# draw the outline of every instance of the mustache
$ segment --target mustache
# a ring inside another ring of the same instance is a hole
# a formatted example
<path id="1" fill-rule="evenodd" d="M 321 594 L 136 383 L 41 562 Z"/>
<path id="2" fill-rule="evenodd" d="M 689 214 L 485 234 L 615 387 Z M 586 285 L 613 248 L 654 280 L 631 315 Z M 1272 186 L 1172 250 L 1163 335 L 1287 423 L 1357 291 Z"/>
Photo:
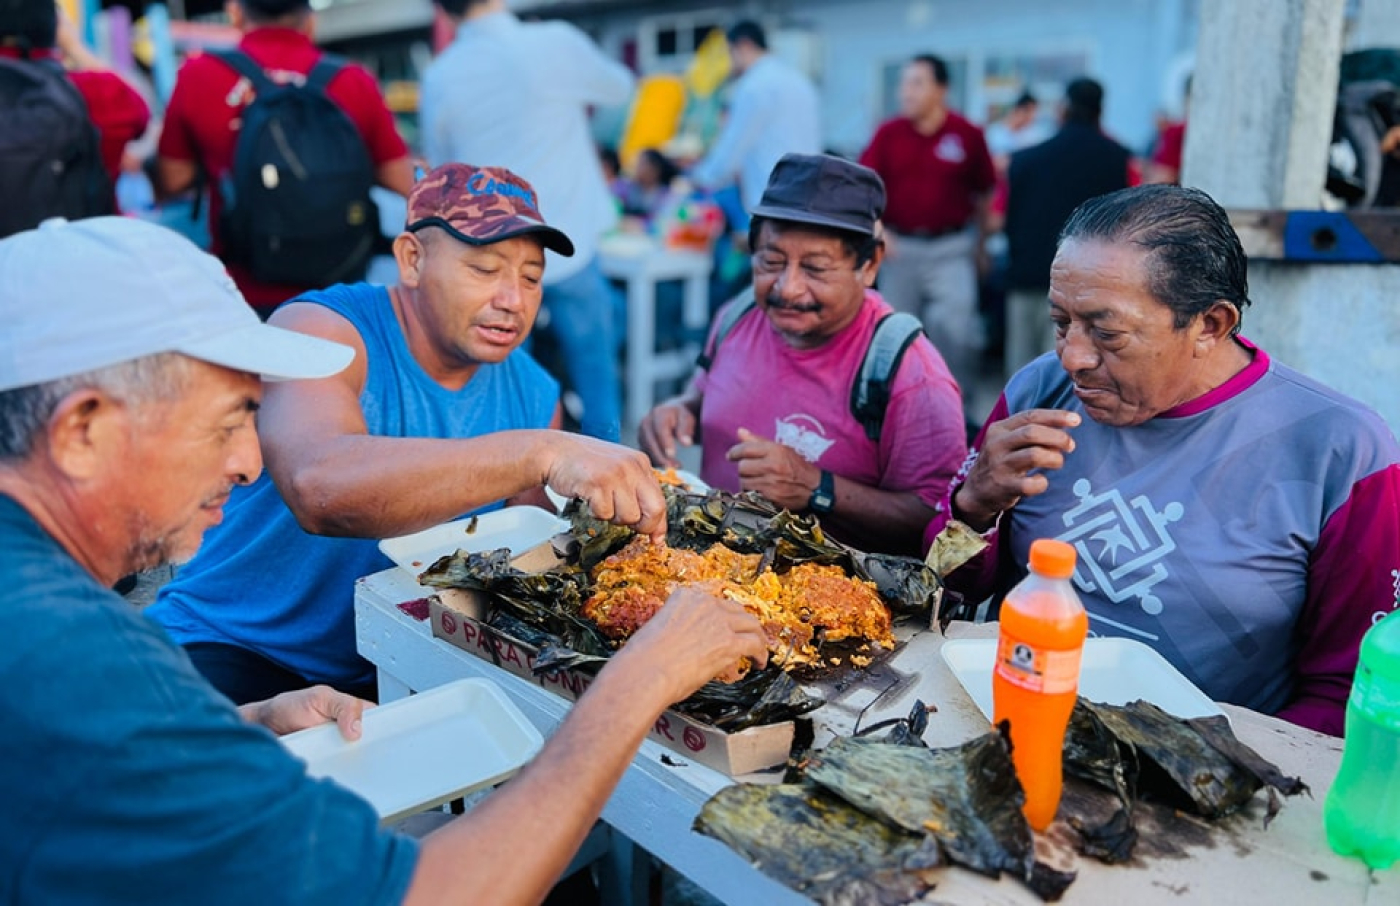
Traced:
<path id="1" fill-rule="evenodd" d="M 764 298 L 764 307 L 798 313 L 815 313 L 821 310 L 821 305 L 817 303 L 792 303 L 770 294 Z"/>

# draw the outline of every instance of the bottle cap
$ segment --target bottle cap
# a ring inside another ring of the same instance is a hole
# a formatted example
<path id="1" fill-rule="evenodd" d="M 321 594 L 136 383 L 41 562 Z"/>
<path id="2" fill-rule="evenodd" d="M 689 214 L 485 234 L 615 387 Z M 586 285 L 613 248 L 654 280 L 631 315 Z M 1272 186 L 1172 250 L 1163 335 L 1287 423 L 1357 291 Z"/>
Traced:
<path id="1" fill-rule="evenodd" d="M 1032 542 L 1029 555 L 1029 566 L 1032 571 L 1051 578 L 1068 579 L 1073 575 L 1076 562 L 1076 551 L 1073 546 L 1065 542 L 1052 539 L 1039 539 Z"/>

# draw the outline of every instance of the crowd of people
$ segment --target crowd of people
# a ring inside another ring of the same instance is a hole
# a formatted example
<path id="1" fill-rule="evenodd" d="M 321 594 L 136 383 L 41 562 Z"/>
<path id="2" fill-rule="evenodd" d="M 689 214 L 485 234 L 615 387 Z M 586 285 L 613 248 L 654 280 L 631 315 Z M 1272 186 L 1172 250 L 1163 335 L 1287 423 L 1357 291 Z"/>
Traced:
<path id="1" fill-rule="evenodd" d="M 729 118 L 708 154 L 689 162 L 646 150 L 614 199 L 588 133 L 587 107 L 626 100 L 634 77 L 570 24 L 522 22 L 499 0 L 437 0 L 456 33 L 422 80 L 422 165 L 416 165 L 370 72 L 317 50 L 306 0 L 230 0 L 239 47 L 188 59 L 164 113 L 155 170 L 162 193 L 208 193 L 212 255 L 166 227 L 114 214 L 113 179 L 150 113 L 138 92 L 88 53 L 49 0 L 0 0 L 0 77 L 89 119 L 73 167 L 0 174 L 28 188 L 0 246 L 0 575 L 12 598 L 2 617 L 7 809 L 0 815 L 0 887 L 13 902 L 471 902 L 485 889 L 499 902 L 539 902 L 564 870 L 659 713 L 741 659 L 767 660 L 761 623 L 736 603 L 683 588 L 611 659 L 534 761 L 482 805 L 418 840 L 381 826 L 371 806 L 331 782 L 310 779 L 274 736 L 330 721 L 352 740 L 377 690 L 372 666 L 355 652 L 353 582 L 388 565 L 374 542 L 495 508 L 579 496 L 602 518 L 661 539 L 666 505 L 655 473 L 698 445 L 701 479 L 720 490 L 756 492 L 861 549 L 919 556 L 954 521 L 987 539 L 986 551 L 945 577 L 948 587 L 990 607 L 1024 575 L 1030 542 L 1048 536 L 1073 542 L 1081 555 L 1075 581 L 1096 633 L 1146 640 L 1210 696 L 1338 736 L 1362 633 L 1400 600 L 1400 443 L 1378 414 L 1280 363 L 1240 333 L 1249 298 L 1246 256 L 1221 206 L 1196 189 L 1134 183 L 1131 151 L 1103 132 L 1104 87 L 1088 77 L 1069 82 L 1055 131 L 1037 127 L 1034 97 L 1022 97 L 1003 129 L 985 131 L 949 107 L 947 64 L 924 54 L 904 67 L 899 115 L 879 125 L 858 161 L 820 152 L 818 92 L 748 21 L 729 30 L 735 80 Z M 597 256 L 618 214 L 654 219 L 681 178 L 703 191 L 736 191 L 750 270 L 738 295 L 718 306 L 693 378 L 641 421 L 636 449 L 621 444 L 618 317 Z M 1008 381 L 970 446 L 963 398 L 979 353 L 978 283 L 999 218 L 1009 239 Z M 404 196 L 408 216 L 390 243 L 397 279 L 384 286 L 363 279 L 370 184 Z M 560 383 L 527 350 L 539 315 L 546 311 L 582 407 L 582 433 L 565 431 Z M 184 565 L 144 612 L 111 590 L 125 576 L 175 561 Z M 292 160 L 330 162 L 314 194 Z M 334 282 L 312 266 L 337 247 Z"/>

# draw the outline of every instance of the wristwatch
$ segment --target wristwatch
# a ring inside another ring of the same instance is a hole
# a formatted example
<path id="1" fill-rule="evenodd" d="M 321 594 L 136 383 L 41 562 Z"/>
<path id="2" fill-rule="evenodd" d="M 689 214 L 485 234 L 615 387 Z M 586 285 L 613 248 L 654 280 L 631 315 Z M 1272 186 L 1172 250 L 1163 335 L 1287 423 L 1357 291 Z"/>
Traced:
<path id="1" fill-rule="evenodd" d="M 835 501 L 834 476 L 828 470 L 821 470 L 819 484 L 810 497 L 808 506 L 811 511 L 818 513 L 829 513 L 834 509 Z"/>

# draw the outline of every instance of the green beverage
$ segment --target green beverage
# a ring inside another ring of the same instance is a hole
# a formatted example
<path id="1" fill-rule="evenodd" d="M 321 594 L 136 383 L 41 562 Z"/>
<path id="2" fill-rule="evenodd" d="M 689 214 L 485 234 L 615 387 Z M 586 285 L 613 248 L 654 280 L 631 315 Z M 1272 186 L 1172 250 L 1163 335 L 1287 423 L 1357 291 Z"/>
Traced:
<path id="1" fill-rule="evenodd" d="M 1339 854 L 1359 857 L 1374 870 L 1386 869 L 1400 859 L 1400 614 L 1392 613 L 1375 624 L 1366 634 L 1361 644 L 1360 659 L 1347 707 L 1344 751 L 1340 769 L 1323 808 L 1328 843 Z"/>

